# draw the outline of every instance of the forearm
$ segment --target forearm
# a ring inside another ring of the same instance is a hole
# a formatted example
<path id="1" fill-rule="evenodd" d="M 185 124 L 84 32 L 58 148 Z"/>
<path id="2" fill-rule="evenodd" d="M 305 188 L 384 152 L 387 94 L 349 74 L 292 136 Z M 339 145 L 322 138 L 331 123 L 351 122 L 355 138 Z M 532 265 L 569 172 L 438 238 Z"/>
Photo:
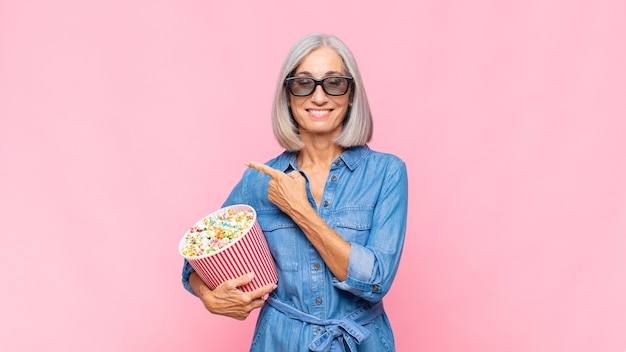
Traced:
<path id="1" fill-rule="evenodd" d="M 200 276 L 195 272 L 194 272 L 190 274 L 189 279 L 189 285 L 195 296 L 202 297 L 210 290 L 207 285 L 203 282 Z"/>

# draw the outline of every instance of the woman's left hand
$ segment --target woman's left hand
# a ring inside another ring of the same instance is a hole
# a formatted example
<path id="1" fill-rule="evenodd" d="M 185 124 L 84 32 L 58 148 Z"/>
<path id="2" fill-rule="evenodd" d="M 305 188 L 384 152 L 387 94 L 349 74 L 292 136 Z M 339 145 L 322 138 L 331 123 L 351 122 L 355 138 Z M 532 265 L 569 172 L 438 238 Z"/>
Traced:
<path id="1" fill-rule="evenodd" d="M 264 164 L 253 162 L 247 162 L 246 165 L 263 173 L 271 177 L 268 190 L 268 199 L 280 209 L 287 214 L 291 214 L 293 209 L 297 206 L 302 205 L 310 205 L 307 198 L 306 191 L 306 179 L 297 171 L 293 171 L 287 174 Z"/>

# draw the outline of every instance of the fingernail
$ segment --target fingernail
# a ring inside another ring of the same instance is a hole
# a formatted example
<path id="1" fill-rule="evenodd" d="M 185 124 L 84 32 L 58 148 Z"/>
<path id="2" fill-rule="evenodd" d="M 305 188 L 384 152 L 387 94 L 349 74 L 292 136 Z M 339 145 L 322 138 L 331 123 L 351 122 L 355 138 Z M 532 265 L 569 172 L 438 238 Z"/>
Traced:
<path id="1" fill-rule="evenodd" d="M 265 301 L 269 298 L 269 294 L 267 293 L 264 295 L 263 295 L 262 299 Z"/>

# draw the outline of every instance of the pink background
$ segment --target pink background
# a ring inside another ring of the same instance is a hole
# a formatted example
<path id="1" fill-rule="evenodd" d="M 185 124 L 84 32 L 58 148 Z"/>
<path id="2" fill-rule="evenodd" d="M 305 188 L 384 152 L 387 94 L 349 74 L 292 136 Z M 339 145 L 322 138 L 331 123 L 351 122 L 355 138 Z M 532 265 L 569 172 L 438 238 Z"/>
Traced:
<path id="1" fill-rule="evenodd" d="M 409 222 L 405 251 L 397 281 L 385 301 L 400 351 L 457 352 L 625 351 L 626 345 L 626 2 L 618 0 L 538 1 L 303 1 L 62 0 L 54 1 L 0 1 L 0 212 L 2 228 L 0 342 L 1 351 L 120 351 L 247 350 L 257 314 L 243 322 L 211 315 L 180 286 L 181 259 L 176 248 L 187 226 L 217 208 L 245 169 L 246 160 L 265 161 L 280 152 L 271 133 L 269 114 L 276 76 L 287 49 L 301 35 L 319 30 L 337 34 L 351 47 L 361 67 L 375 117 L 373 148 L 394 153 L 406 160 L 410 174 Z"/>

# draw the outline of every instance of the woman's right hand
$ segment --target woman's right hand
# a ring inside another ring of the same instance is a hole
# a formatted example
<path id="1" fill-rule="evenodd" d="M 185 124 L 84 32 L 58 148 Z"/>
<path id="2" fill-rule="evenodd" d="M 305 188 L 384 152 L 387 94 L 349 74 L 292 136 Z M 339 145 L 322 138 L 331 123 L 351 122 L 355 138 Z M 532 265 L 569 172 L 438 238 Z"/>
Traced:
<path id="1" fill-rule="evenodd" d="M 268 294 L 274 290 L 277 286 L 272 283 L 250 292 L 243 292 L 238 287 L 248 284 L 254 277 L 254 273 L 245 274 L 238 278 L 229 280 L 223 283 L 212 290 L 204 283 L 198 274 L 194 272 L 190 275 L 189 282 L 191 287 L 194 292 L 202 301 L 206 309 L 212 313 L 227 316 L 239 320 L 245 320 L 252 310 L 262 307 L 264 304 Z"/>

